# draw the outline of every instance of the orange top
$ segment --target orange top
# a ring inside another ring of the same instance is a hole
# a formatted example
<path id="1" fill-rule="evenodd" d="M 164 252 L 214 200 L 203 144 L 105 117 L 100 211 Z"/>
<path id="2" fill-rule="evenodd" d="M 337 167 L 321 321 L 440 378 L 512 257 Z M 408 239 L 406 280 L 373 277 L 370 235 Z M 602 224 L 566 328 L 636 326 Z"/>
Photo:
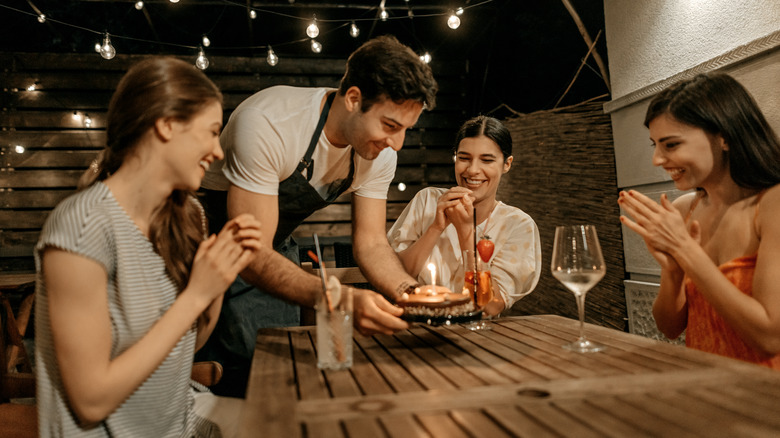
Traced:
<path id="1" fill-rule="evenodd" d="M 690 278 L 686 277 L 684 283 L 688 309 L 688 316 L 686 334 L 686 346 L 696 349 L 766 366 L 780 371 L 780 355 L 767 357 L 745 343 L 739 335 L 707 301 Z M 746 295 L 752 296 L 753 277 L 757 258 L 757 254 L 739 257 L 720 265 L 719 269 L 727 279 Z M 699 196 L 690 207 L 692 212 L 700 198 Z M 756 216 L 758 212 L 758 203 L 756 209 Z"/>

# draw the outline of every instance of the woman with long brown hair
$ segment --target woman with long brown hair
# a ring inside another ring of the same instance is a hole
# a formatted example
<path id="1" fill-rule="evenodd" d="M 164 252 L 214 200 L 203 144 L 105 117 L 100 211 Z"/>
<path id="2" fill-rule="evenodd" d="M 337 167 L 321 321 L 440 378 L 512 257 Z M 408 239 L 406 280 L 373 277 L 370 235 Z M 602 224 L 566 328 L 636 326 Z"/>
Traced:
<path id="1" fill-rule="evenodd" d="M 218 138 L 222 125 L 222 95 L 216 86 L 197 68 L 178 59 L 153 57 L 134 65 L 122 78 L 108 108 L 106 149 L 81 180 L 86 187 L 62 202 L 47 219 L 36 248 L 37 279 L 36 348 L 39 420 L 40 436 L 208 436 L 216 432 L 215 425 L 195 414 L 189 378 L 195 351 L 206 341 L 218 318 L 223 292 L 253 257 L 260 245 L 259 223 L 251 216 L 240 216 L 226 224 L 219 234 L 206 237 L 205 215 L 194 195 L 210 163 L 223 157 Z"/>
<path id="2" fill-rule="evenodd" d="M 650 103 L 645 119 L 654 148 L 653 164 L 665 169 L 679 191 L 690 191 L 671 202 L 664 194 L 658 203 L 636 191 L 620 192 L 619 204 L 630 217 L 621 216 L 622 223 L 641 236 L 651 254 L 661 266 L 661 283 L 652 310 L 659 330 L 672 340 L 685 332 L 686 346 L 758 364 L 780 370 L 780 220 L 780 142 L 756 103 L 744 87 L 723 72 L 699 75 L 673 85 L 660 93 Z"/>

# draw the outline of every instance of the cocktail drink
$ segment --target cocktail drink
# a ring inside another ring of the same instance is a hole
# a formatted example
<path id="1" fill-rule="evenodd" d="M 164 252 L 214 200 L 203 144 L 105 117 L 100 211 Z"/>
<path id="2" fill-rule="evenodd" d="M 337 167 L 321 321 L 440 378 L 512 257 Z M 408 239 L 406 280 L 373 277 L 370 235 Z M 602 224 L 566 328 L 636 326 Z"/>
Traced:
<path id="1" fill-rule="evenodd" d="M 352 287 L 341 287 L 336 278 L 332 276 L 328 282 L 327 293 L 322 294 L 316 306 L 316 325 L 318 369 L 337 370 L 351 368 L 353 361 L 353 320 Z"/>
<path id="2" fill-rule="evenodd" d="M 464 282 L 464 288 L 468 290 L 474 304 L 476 310 L 482 310 L 493 298 L 492 278 L 489 268 L 489 264 L 484 262 L 477 256 L 475 260 L 475 253 L 471 250 L 463 250 L 463 260 L 465 273 Z M 484 321 L 472 321 L 464 326 L 471 330 L 488 330 L 492 327 Z M 475 268 L 477 273 L 475 279 Z"/>
<path id="3" fill-rule="evenodd" d="M 474 293 L 475 288 L 474 271 L 465 271 L 465 280 L 464 285 L 469 291 L 470 295 L 475 302 L 476 309 L 483 309 L 493 298 L 492 281 L 491 272 L 487 270 L 478 271 L 476 286 L 477 294 Z"/>

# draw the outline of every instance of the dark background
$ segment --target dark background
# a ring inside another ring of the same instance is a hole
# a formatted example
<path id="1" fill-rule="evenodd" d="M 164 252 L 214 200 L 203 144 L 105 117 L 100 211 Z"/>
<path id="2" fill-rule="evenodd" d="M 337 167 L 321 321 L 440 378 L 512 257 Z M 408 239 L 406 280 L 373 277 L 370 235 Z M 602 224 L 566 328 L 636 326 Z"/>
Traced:
<path id="1" fill-rule="evenodd" d="M 466 115 L 490 114 L 502 119 L 516 112 L 525 113 L 553 108 L 575 76 L 588 49 L 571 15 L 560 0 L 408 0 L 385 0 L 385 7 L 390 17 L 386 22 L 378 19 L 380 0 L 318 1 L 275 0 L 271 1 L 246 1 L 181 0 L 176 5 L 166 0 L 145 1 L 143 10 L 137 10 L 133 0 L 0 0 L 0 52 L 29 52 L 92 53 L 103 32 L 108 30 L 118 54 L 175 54 L 195 57 L 202 34 L 207 34 L 213 44 L 205 49 L 207 55 L 254 56 L 265 58 L 269 43 L 283 63 L 285 57 L 343 58 L 373 35 L 392 34 L 419 53 L 430 52 L 433 64 L 446 60 L 466 61 L 467 66 Z M 609 93 L 596 64 L 591 56 L 559 106 L 571 105 Z M 595 48 L 607 63 L 602 0 L 570 0 L 593 40 L 601 32 Z M 316 14 L 321 33 L 316 39 L 323 44 L 323 52 L 314 55 L 304 29 Z M 462 25 L 454 31 L 445 24 L 450 10 L 463 6 Z M 361 30 L 358 38 L 349 37 L 348 30 L 352 19 Z M 43 24 L 37 21 L 37 12 L 45 13 L 47 19 Z M 257 12 L 257 19 L 248 19 L 249 7 Z M 110 62 L 95 53 L 95 62 Z"/>

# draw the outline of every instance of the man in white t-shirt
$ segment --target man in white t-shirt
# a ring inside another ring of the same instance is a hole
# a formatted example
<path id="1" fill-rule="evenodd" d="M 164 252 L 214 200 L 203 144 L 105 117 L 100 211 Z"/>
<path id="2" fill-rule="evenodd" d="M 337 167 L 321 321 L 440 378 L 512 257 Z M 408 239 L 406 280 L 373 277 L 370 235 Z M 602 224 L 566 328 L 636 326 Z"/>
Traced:
<path id="1" fill-rule="evenodd" d="M 343 193 L 352 193 L 352 240 L 355 259 L 370 282 L 385 296 L 366 290 L 357 290 L 354 296 L 355 326 L 362 334 L 389 333 L 408 328 L 408 324 L 399 318 L 403 311 L 384 298 L 394 299 L 417 284 L 405 271 L 386 238 L 386 196 L 395 172 L 398 151 L 402 147 L 406 130 L 416 123 L 423 109 L 434 107 L 437 86 L 430 69 L 411 49 L 387 35 L 366 42 L 349 57 L 345 74 L 338 89 L 277 86 L 260 91 L 240 104 L 232 114 L 220 138 L 225 154 L 225 160 L 212 164 L 203 182 L 205 206 L 213 227 L 218 227 L 228 218 L 249 212 L 260 220 L 265 246 L 226 294 L 220 319 L 212 338 L 198 358 L 221 361 L 226 369 L 223 379 L 237 377 L 238 381 L 224 384 L 244 389 L 258 328 L 299 324 L 299 306 L 313 307 L 322 287 L 321 280 L 298 267 L 298 250 L 290 234 L 311 213 L 328 205 Z"/>

